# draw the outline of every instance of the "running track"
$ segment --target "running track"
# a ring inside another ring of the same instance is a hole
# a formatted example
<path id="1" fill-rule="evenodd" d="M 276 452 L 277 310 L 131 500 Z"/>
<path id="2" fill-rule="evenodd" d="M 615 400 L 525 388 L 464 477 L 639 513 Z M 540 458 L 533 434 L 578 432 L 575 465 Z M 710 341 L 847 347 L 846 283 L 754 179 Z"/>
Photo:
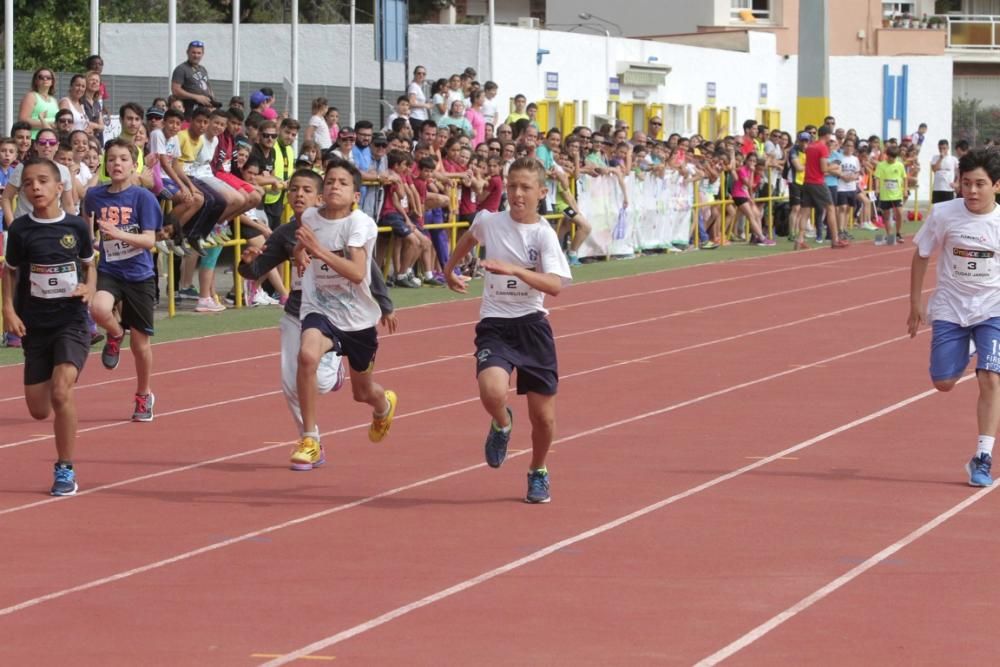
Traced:
<path id="1" fill-rule="evenodd" d="M 401 397 L 391 436 L 377 446 L 366 441 L 367 412 L 343 391 L 320 400 L 329 465 L 307 474 L 286 470 L 293 428 L 278 388 L 277 330 L 253 331 L 156 346 L 157 421 L 128 424 L 133 378 L 129 353 L 111 374 L 92 357 L 76 393 L 81 416 L 77 463 L 83 492 L 75 498 L 50 499 L 51 424 L 29 421 L 19 392 L 21 367 L 0 367 L 0 665 L 258 665 L 265 664 L 446 665 L 833 664 L 964 664 L 985 648 L 967 640 L 991 636 L 1000 584 L 990 571 L 1000 538 L 989 528 L 998 500 L 966 486 L 961 470 L 974 438 L 975 382 L 963 382 L 948 396 L 927 391 L 927 334 L 905 338 L 910 249 L 859 245 L 845 252 L 790 253 L 574 286 L 550 302 L 562 373 L 557 441 L 550 459 L 554 502 L 546 506 L 523 505 L 529 435 L 524 400 L 516 397 L 513 454 L 499 472 L 481 462 L 485 420 L 475 392 L 470 344 L 479 301 L 456 302 L 400 311 L 401 332 L 382 338 L 376 377 Z"/>

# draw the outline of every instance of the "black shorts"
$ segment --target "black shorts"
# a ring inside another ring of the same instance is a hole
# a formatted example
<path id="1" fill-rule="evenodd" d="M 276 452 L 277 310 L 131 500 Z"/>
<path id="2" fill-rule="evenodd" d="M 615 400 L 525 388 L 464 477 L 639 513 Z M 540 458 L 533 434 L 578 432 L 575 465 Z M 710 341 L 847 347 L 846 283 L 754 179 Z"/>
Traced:
<path id="1" fill-rule="evenodd" d="M 733 201 L 734 205 L 738 208 L 747 203 L 750 202 L 750 199 L 745 197 L 740 197 L 733 195 Z"/>
<path id="2" fill-rule="evenodd" d="M 375 327 L 349 332 L 342 331 L 333 325 L 327 317 L 318 313 L 310 313 L 302 320 L 301 327 L 303 332 L 308 329 L 317 329 L 333 343 L 333 351 L 347 358 L 352 369 L 359 373 L 369 372 L 373 369 L 378 345 L 377 333 Z"/>
<path id="3" fill-rule="evenodd" d="M 402 213 L 395 212 L 393 213 L 388 213 L 382 216 L 379 222 L 379 226 L 387 226 L 391 227 L 393 235 L 400 238 L 404 238 L 410 235 L 412 229 L 408 226 L 406 218 Z"/>
<path id="4" fill-rule="evenodd" d="M 897 207 L 901 207 L 903 204 L 902 200 L 883 201 L 879 200 L 878 205 L 879 209 L 883 211 L 887 211 Z"/>
<path id="5" fill-rule="evenodd" d="M 558 387 L 558 372 L 554 338 L 548 321 L 544 314 L 539 312 L 516 318 L 485 318 L 477 324 L 475 341 L 477 366 L 477 374 L 490 367 L 502 368 L 509 373 L 517 368 L 517 394 L 535 393 L 545 395 L 555 395 Z"/>
<path id="6" fill-rule="evenodd" d="M 813 184 L 807 183 L 802 186 L 801 201 L 801 206 L 807 208 L 821 209 L 833 204 L 829 188 L 824 184 Z"/>
<path id="7" fill-rule="evenodd" d="M 934 204 L 953 200 L 955 197 L 955 193 L 952 191 L 932 191 L 932 204 Z"/>
<path id="8" fill-rule="evenodd" d="M 139 331 L 149 336 L 154 335 L 154 308 L 157 287 L 155 278 L 151 277 L 139 282 L 128 282 L 110 274 L 98 272 L 97 291 L 109 292 L 113 297 L 116 303 L 121 302 L 122 306 L 122 322 L 123 326 L 133 331 Z"/>
<path id="9" fill-rule="evenodd" d="M 790 181 L 789 186 L 789 204 L 792 206 L 796 206 L 801 205 L 801 185 Z"/>
<path id="10" fill-rule="evenodd" d="M 858 194 L 856 190 L 854 191 L 838 191 L 836 202 L 837 206 L 848 206 L 852 208 L 856 206 L 858 198 Z"/>
<path id="11" fill-rule="evenodd" d="M 91 335 L 85 319 L 57 328 L 43 329 L 31 328 L 22 339 L 22 345 L 25 361 L 23 377 L 25 386 L 33 385 L 45 382 L 51 379 L 54 368 L 59 364 L 70 363 L 81 372 L 90 353 Z"/>

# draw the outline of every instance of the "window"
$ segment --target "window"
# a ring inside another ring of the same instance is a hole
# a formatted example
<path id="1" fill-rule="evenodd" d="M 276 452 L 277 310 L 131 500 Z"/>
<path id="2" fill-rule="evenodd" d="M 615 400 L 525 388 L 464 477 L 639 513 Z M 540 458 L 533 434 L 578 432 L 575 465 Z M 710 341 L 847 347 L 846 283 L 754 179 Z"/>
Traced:
<path id="1" fill-rule="evenodd" d="M 908 14 L 912 15 L 915 11 L 915 2 L 899 2 L 883 0 L 882 5 L 883 17 L 891 17 L 894 15 L 900 15 L 900 16 Z"/>
<path id="2" fill-rule="evenodd" d="M 775 18 L 772 13 L 771 0 L 731 0 L 731 5 L 730 16 L 732 21 L 737 22 L 745 22 L 747 17 L 751 17 L 755 20 L 760 21 L 771 22 Z"/>

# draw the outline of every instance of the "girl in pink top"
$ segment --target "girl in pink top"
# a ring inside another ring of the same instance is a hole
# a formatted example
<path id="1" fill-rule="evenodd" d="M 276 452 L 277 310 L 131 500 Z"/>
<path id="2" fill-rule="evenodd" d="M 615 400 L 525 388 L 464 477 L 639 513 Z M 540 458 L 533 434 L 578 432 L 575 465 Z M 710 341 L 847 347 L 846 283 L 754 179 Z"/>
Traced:
<path id="1" fill-rule="evenodd" d="M 751 229 L 750 243 L 762 246 L 775 246 L 775 241 L 766 237 L 762 229 L 761 212 L 752 199 L 752 193 L 755 192 L 761 181 L 761 177 L 757 169 L 759 159 L 756 153 L 748 153 L 744 158 L 743 165 L 736 171 L 732 191 L 733 200 L 739 212 L 743 214 L 749 222 Z"/>

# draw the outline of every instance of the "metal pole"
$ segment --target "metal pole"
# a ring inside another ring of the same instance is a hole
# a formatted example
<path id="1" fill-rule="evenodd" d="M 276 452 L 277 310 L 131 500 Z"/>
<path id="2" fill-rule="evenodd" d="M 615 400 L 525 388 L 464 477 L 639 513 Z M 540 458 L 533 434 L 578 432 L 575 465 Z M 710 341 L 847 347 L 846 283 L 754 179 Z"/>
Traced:
<path id="1" fill-rule="evenodd" d="M 299 35 L 299 5 L 298 0 L 291 0 L 291 78 L 290 118 L 298 119 L 299 113 L 298 86 L 299 82 L 298 65 Z"/>
<path id="2" fill-rule="evenodd" d="M 239 35 L 240 23 L 240 0 L 232 0 L 232 96 L 240 96 L 240 39 Z"/>
<path id="3" fill-rule="evenodd" d="M 176 34 L 177 12 L 176 0 L 168 0 L 168 66 L 167 70 L 168 74 L 168 91 L 170 88 L 170 82 L 172 78 L 173 69 L 176 62 Z"/>
<path id="4" fill-rule="evenodd" d="M 378 102 L 380 123 L 379 128 L 384 127 L 385 121 L 385 111 L 382 101 L 385 96 L 385 32 L 383 28 L 385 21 L 384 13 L 385 9 L 383 0 L 375 0 L 375 20 L 377 24 L 375 27 L 378 32 L 378 38 L 379 80 L 379 98 Z"/>
<path id="5" fill-rule="evenodd" d="M 349 51 L 349 122 L 352 127 L 356 124 L 355 93 L 355 56 L 356 0 L 351 0 L 350 5 Z"/>
<path id="6" fill-rule="evenodd" d="M 488 16 L 489 38 L 489 78 L 496 81 L 495 62 L 495 50 L 494 46 L 495 42 L 495 0 L 488 0 Z"/>
<path id="7" fill-rule="evenodd" d="M 90 0 L 90 54 L 95 55 L 99 54 L 99 0 Z"/>
<path id="8" fill-rule="evenodd" d="M 5 0 L 4 17 L 4 39 L 5 51 L 4 60 L 5 64 L 4 85 L 5 126 L 2 134 L 7 134 L 15 121 L 14 110 L 14 21 L 13 0 Z"/>

